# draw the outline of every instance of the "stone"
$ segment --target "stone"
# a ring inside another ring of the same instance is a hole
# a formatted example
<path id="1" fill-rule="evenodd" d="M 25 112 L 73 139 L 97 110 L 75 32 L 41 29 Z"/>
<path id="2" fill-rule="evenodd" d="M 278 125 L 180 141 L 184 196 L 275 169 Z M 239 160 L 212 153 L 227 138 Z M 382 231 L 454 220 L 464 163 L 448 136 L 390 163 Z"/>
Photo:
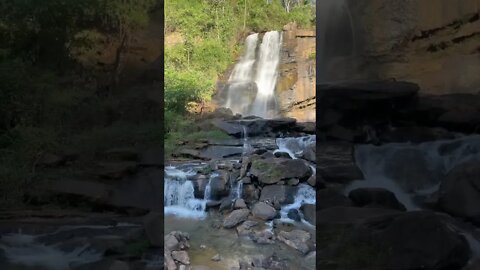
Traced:
<path id="1" fill-rule="evenodd" d="M 313 225 L 317 224 L 315 223 L 316 215 L 316 205 L 314 204 L 304 204 L 300 207 L 300 211 L 301 211 L 303 215 L 305 220 L 311 224 Z"/>
<path id="2" fill-rule="evenodd" d="M 220 261 L 221 259 L 220 255 L 218 254 L 214 255 L 211 259 L 213 261 Z"/>
<path id="3" fill-rule="evenodd" d="M 273 207 L 269 205 L 264 202 L 259 202 L 255 204 L 252 211 L 253 216 L 260 219 L 265 220 L 269 220 L 274 219 L 277 215 L 277 211 Z"/>
<path id="4" fill-rule="evenodd" d="M 350 192 L 348 196 L 351 201 L 357 206 L 363 207 L 366 206 L 378 207 L 383 208 L 381 207 L 404 211 L 406 210 L 405 206 L 399 202 L 394 193 L 385 189 L 381 188 L 358 188 Z"/>
<path id="5" fill-rule="evenodd" d="M 246 205 L 244 200 L 242 199 L 237 199 L 236 201 L 235 199 L 234 209 L 240 209 L 247 208 L 247 205 Z"/>
<path id="6" fill-rule="evenodd" d="M 347 183 L 351 181 L 363 179 L 363 174 L 356 164 L 354 159 L 353 150 L 353 145 L 349 143 L 333 142 L 322 142 L 317 144 L 319 149 L 317 156 L 317 176 L 319 176 L 327 182 Z"/>
<path id="7" fill-rule="evenodd" d="M 290 204 L 294 202 L 294 197 L 296 193 L 296 188 L 294 187 L 282 185 L 267 185 L 262 188 L 260 195 L 260 201 L 265 201 L 274 202 L 275 200 L 279 202 L 281 205 Z"/>
<path id="8" fill-rule="evenodd" d="M 480 224 L 480 161 L 471 160 L 460 164 L 449 171 L 445 179 L 441 184 L 439 191 L 439 205 L 447 212 L 453 215 L 469 219 L 479 224 Z"/>
<path id="9" fill-rule="evenodd" d="M 259 224 L 257 223 L 259 222 L 251 220 L 247 220 L 244 222 L 236 228 L 237 232 L 239 236 L 248 236 L 252 233 L 251 229 Z"/>
<path id="10" fill-rule="evenodd" d="M 223 223 L 223 227 L 228 228 L 232 228 L 236 226 L 246 220 L 249 214 L 250 214 L 250 210 L 246 209 L 239 209 L 233 211 L 228 215 L 225 218 Z"/>
<path id="11" fill-rule="evenodd" d="M 290 209 L 287 214 L 287 217 L 298 222 L 302 221 L 301 220 L 300 214 L 298 210 L 296 209 Z"/>
<path id="12" fill-rule="evenodd" d="M 119 162 L 108 162 L 98 163 L 98 164 L 101 168 L 99 172 L 98 173 L 99 176 L 109 179 L 120 179 L 129 175 L 134 174 L 137 170 L 138 166 L 136 162 L 126 161 L 123 161 Z"/>
<path id="13" fill-rule="evenodd" d="M 291 186 L 295 186 L 299 184 L 300 180 L 299 182 L 299 179 L 295 178 L 291 179 L 290 178 L 287 182 L 287 185 Z"/>
<path id="14" fill-rule="evenodd" d="M 258 159 L 253 161 L 251 166 L 250 173 L 256 177 L 259 182 L 266 184 L 274 184 L 278 182 L 283 179 L 287 179 L 294 178 L 303 179 L 307 180 L 312 174 L 310 167 L 303 161 L 299 159 Z"/>
<path id="15" fill-rule="evenodd" d="M 283 242 L 287 245 L 297 250 L 303 254 L 304 255 L 306 255 L 310 250 L 311 249 L 308 242 L 310 241 L 311 237 L 310 233 L 309 233 L 305 231 L 296 229 L 289 232 L 283 231 L 281 231 L 278 235 L 278 239 Z"/>
<path id="16" fill-rule="evenodd" d="M 187 252 L 185 251 L 173 251 L 172 250 L 171 255 L 174 260 L 179 262 L 185 265 L 189 265 L 190 263 L 190 258 Z"/>
<path id="17" fill-rule="evenodd" d="M 351 201 L 347 198 L 337 190 L 332 188 L 326 188 L 317 191 L 317 195 L 316 206 L 319 210 L 333 207 L 338 206 L 351 206 Z"/>
<path id="18" fill-rule="evenodd" d="M 148 240 L 152 246 L 157 247 L 163 247 L 164 245 L 164 239 L 162 230 L 163 226 L 163 213 L 157 212 L 151 212 L 143 218 L 143 225 L 145 228 L 145 232 L 147 236 Z M 171 238 L 169 238 L 169 245 L 178 246 L 178 240 L 175 244 Z"/>
<path id="19" fill-rule="evenodd" d="M 277 158 L 284 158 L 291 159 L 290 155 L 288 153 L 284 152 L 276 151 L 278 152 L 274 152 L 274 156 Z"/>
<path id="20" fill-rule="evenodd" d="M 113 160 L 132 161 L 137 161 L 139 158 L 139 154 L 137 150 L 133 148 L 125 147 L 121 147 L 123 148 L 114 148 L 107 150 L 103 153 L 103 157 L 108 160 Z"/>
<path id="21" fill-rule="evenodd" d="M 241 138 L 243 133 L 243 129 L 241 125 L 229 123 L 220 119 L 213 119 L 212 122 L 213 125 L 219 129 L 225 132 L 229 135 L 233 136 L 237 138 Z"/>
<path id="22" fill-rule="evenodd" d="M 164 237 L 164 245 L 165 249 L 170 250 L 177 250 L 179 247 L 179 243 L 177 239 L 174 235 L 170 234 L 169 234 Z"/>

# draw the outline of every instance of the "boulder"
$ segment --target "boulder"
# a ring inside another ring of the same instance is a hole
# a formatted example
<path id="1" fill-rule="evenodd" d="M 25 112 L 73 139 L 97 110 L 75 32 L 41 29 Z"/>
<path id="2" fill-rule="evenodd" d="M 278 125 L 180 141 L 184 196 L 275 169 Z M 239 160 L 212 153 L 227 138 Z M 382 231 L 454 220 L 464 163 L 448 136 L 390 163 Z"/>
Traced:
<path id="1" fill-rule="evenodd" d="M 352 205 L 351 201 L 342 194 L 338 190 L 331 188 L 324 188 L 326 189 L 317 190 L 317 196 L 316 206 L 319 210 L 333 207 L 338 206 L 350 206 Z"/>
<path id="2" fill-rule="evenodd" d="M 314 204 L 303 204 L 300 208 L 300 210 L 303 214 L 305 220 L 310 223 L 310 224 L 315 225 L 316 207 L 316 205 Z"/>
<path id="3" fill-rule="evenodd" d="M 267 185 L 262 188 L 260 197 L 259 201 L 267 201 L 272 202 L 277 201 L 282 205 L 286 204 L 290 204 L 294 202 L 294 197 L 296 193 L 296 188 L 294 187 L 283 185 Z"/>
<path id="4" fill-rule="evenodd" d="M 280 180 L 293 178 L 304 179 L 308 179 L 308 177 L 312 175 L 311 168 L 303 161 L 299 159 L 257 159 L 252 162 L 250 173 L 253 175 L 261 182 L 265 184 L 273 184 L 279 182 Z"/>
<path id="5" fill-rule="evenodd" d="M 469 219 L 479 223 L 480 225 L 480 161 L 476 160 L 472 160 L 460 164 L 453 168 L 447 175 L 445 180 L 441 184 L 439 191 L 439 204 L 445 211 L 453 215 Z"/>
<path id="6" fill-rule="evenodd" d="M 187 252 L 188 251 L 172 251 L 171 254 L 172 258 L 180 263 L 185 265 L 189 265 L 190 263 L 190 258 Z"/>
<path id="7" fill-rule="evenodd" d="M 449 219 L 433 212 L 425 211 L 414 211 L 399 215 L 392 219 L 388 219 L 383 221 L 379 220 L 372 224 L 384 223 L 381 229 L 374 233 L 377 244 L 382 250 L 386 251 L 383 269 L 401 270 L 406 269 L 462 269 L 468 261 L 470 256 L 470 251 L 469 246 L 464 237 L 458 234 L 451 228 Z M 376 224 L 372 226 L 376 229 Z"/>
<path id="8" fill-rule="evenodd" d="M 241 125 L 237 124 L 230 123 L 220 119 L 213 119 L 212 122 L 213 125 L 219 129 L 225 132 L 229 135 L 239 138 L 241 138 L 243 133 L 243 129 Z"/>
<path id="9" fill-rule="evenodd" d="M 405 206 L 400 203 L 397 199 L 394 193 L 385 189 L 381 188 L 358 188 L 350 192 L 348 196 L 351 201 L 357 206 L 363 207 L 366 206 L 395 209 L 404 211 L 406 210 Z"/>
<path id="10" fill-rule="evenodd" d="M 276 217 L 277 216 L 277 212 L 274 207 L 273 207 L 269 205 L 264 202 L 259 202 L 255 204 L 252 211 L 253 216 L 260 219 L 265 220 L 270 220 Z"/>
<path id="11" fill-rule="evenodd" d="M 225 217 L 223 224 L 223 227 L 228 228 L 232 228 L 246 220 L 249 214 L 250 214 L 250 210 L 246 209 L 239 209 L 233 211 Z"/>
<path id="12" fill-rule="evenodd" d="M 281 231 L 278 235 L 278 239 L 283 242 L 287 245 L 297 250 L 303 254 L 304 255 L 305 255 L 309 252 L 311 248 L 309 243 L 311 239 L 311 234 L 308 232 L 301 230 L 293 230 L 289 232 L 285 231 Z"/>
<path id="13" fill-rule="evenodd" d="M 234 209 L 242 209 L 247 208 L 247 206 L 244 200 L 242 199 L 236 199 L 234 205 Z"/>
<path id="14" fill-rule="evenodd" d="M 353 145 L 349 143 L 333 142 L 322 142 L 318 144 L 319 150 L 317 154 L 317 175 L 321 176 L 326 182 L 335 182 L 346 183 L 355 180 L 363 179 L 363 174 L 356 164 L 354 159 L 353 150 Z"/>

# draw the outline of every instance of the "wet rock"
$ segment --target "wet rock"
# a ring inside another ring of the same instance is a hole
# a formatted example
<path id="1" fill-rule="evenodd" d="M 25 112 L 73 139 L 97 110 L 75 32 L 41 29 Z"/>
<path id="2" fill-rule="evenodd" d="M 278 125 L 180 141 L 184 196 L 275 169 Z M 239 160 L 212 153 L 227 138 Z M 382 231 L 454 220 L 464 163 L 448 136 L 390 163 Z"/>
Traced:
<path id="1" fill-rule="evenodd" d="M 287 214 L 287 217 L 291 219 L 299 222 L 301 221 L 301 217 L 299 211 L 296 209 L 290 209 Z"/>
<path id="2" fill-rule="evenodd" d="M 163 176 L 163 169 L 151 167 L 143 169 L 131 177 L 121 180 L 115 187 L 108 202 L 108 204 L 118 207 L 130 207 L 147 210 L 163 211 L 163 208 L 161 207 L 163 198 L 160 193 L 163 188 L 163 181 L 159 181 Z"/>
<path id="3" fill-rule="evenodd" d="M 318 143 L 319 150 L 317 158 L 317 175 L 321 176 L 326 182 L 334 182 L 347 183 L 351 181 L 363 179 L 363 174 L 354 161 L 353 149 L 353 145 L 349 143 L 331 142 Z"/>
<path id="4" fill-rule="evenodd" d="M 164 258 L 167 270 L 176 270 L 178 269 L 176 264 L 172 256 L 170 251 L 166 250 L 164 252 Z"/>
<path id="5" fill-rule="evenodd" d="M 299 184 L 300 180 L 299 182 L 299 179 L 295 178 L 291 179 L 290 178 L 287 182 L 287 185 L 291 186 L 295 186 Z"/>
<path id="6" fill-rule="evenodd" d="M 179 247 L 179 242 L 176 237 L 172 234 L 169 234 L 164 237 L 164 241 L 165 249 L 168 250 L 177 250 Z"/>
<path id="7" fill-rule="evenodd" d="M 221 259 L 220 255 L 218 254 L 214 255 L 211 259 L 213 261 L 220 261 Z"/>
<path id="8" fill-rule="evenodd" d="M 104 152 L 102 156 L 106 159 L 109 160 L 114 160 L 133 161 L 137 161 L 139 158 L 139 154 L 137 150 L 133 148 L 125 147 L 121 148 L 116 148 L 110 149 Z"/>
<path id="9" fill-rule="evenodd" d="M 376 237 L 379 247 L 388 247 L 388 251 L 385 257 L 385 262 L 384 269 L 462 269 L 466 264 L 470 256 L 469 246 L 464 237 L 450 229 L 448 218 L 429 211 L 414 211 L 399 215 L 392 220 L 388 218 L 391 222 L 383 227 Z M 388 221 L 378 221 L 378 224 L 389 222 Z"/>
<path id="10" fill-rule="evenodd" d="M 253 185 L 252 184 L 248 184 L 243 186 L 243 196 L 242 196 L 245 201 L 245 202 L 250 204 L 259 200 L 261 191 Z"/>
<path id="11" fill-rule="evenodd" d="M 239 236 L 250 236 L 251 232 L 252 233 L 251 229 L 259 224 L 258 223 L 257 221 L 250 220 L 246 220 L 246 221 L 236 228 L 237 232 Z"/>
<path id="12" fill-rule="evenodd" d="M 291 247 L 299 251 L 304 255 L 305 255 L 310 251 L 310 247 L 308 242 L 310 241 L 311 237 L 310 233 L 307 232 L 302 230 L 293 230 L 289 232 L 283 231 L 281 231 L 278 235 L 278 239 L 286 244 Z"/>
<path id="13" fill-rule="evenodd" d="M 246 220 L 250 212 L 248 209 L 240 209 L 232 211 L 228 216 L 224 218 L 223 227 L 228 228 L 232 228 Z"/>
<path id="14" fill-rule="evenodd" d="M 273 202 L 276 200 L 281 204 L 290 204 L 294 202 L 294 197 L 296 193 L 296 188 L 294 187 L 282 185 L 267 185 L 262 188 L 260 197 L 259 201 L 268 201 Z"/>
<path id="15" fill-rule="evenodd" d="M 222 146 L 210 146 L 205 149 L 201 151 L 200 155 L 202 158 L 217 159 L 235 157 L 239 157 L 242 155 L 243 151 L 242 147 Z"/>
<path id="16" fill-rule="evenodd" d="M 277 158 L 284 158 L 291 159 L 290 155 L 288 153 L 284 152 L 283 152 L 278 151 L 274 153 L 274 156 Z"/>
<path id="17" fill-rule="evenodd" d="M 310 167 L 305 164 L 305 162 L 299 159 L 292 160 L 288 159 L 257 159 L 252 162 L 252 166 L 250 172 L 253 175 L 261 182 L 265 184 L 273 184 L 278 182 L 283 179 L 297 178 L 306 180 L 312 173 Z"/>
<path id="18" fill-rule="evenodd" d="M 480 224 L 480 161 L 476 161 L 468 161 L 454 167 L 447 175 L 446 179 L 441 184 L 439 191 L 439 204 L 445 211 L 453 215 L 470 219 L 479 224 Z"/>
<path id="19" fill-rule="evenodd" d="M 223 212 L 224 211 L 228 212 L 232 210 L 233 210 L 234 203 L 234 199 L 229 197 L 222 199 L 219 209 L 219 211 Z"/>
<path id="20" fill-rule="evenodd" d="M 236 201 L 235 199 L 234 209 L 240 209 L 247 208 L 247 205 L 246 205 L 244 200 L 242 199 L 237 199 Z"/>
<path id="21" fill-rule="evenodd" d="M 188 265 L 190 264 L 190 258 L 187 252 L 185 251 L 172 251 L 171 254 L 172 258 L 176 261 L 180 262 L 181 264 Z"/>
<path id="22" fill-rule="evenodd" d="M 321 210 L 316 213 L 316 223 L 317 227 L 322 226 L 330 226 L 351 225 L 360 224 L 365 221 L 373 218 L 384 217 L 388 217 L 397 215 L 402 212 L 390 209 L 380 208 L 371 208 L 349 207 L 332 207 Z"/>
<path id="23" fill-rule="evenodd" d="M 157 166 L 155 167 L 163 166 L 164 155 L 164 151 L 159 146 L 158 148 L 154 147 L 148 149 L 141 153 L 140 158 L 140 162 L 138 163 L 142 166 Z"/>
<path id="24" fill-rule="evenodd" d="M 404 211 L 406 210 L 405 206 L 400 203 L 397 199 L 394 193 L 385 189 L 381 188 L 358 188 L 350 192 L 348 196 L 351 201 L 357 206 L 363 207 L 365 206 L 369 206 L 383 208 L 381 207 L 394 209 Z"/>
<path id="25" fill-rule="evenodd" d="M 304 150 L 302 154 L 302 158 L 311 162 L 316 163 L 316 144 L 309 146 Z"/>
<path id="26" fill-rule="evenodd" d="M 349 199 L 347 198 L 337 190 L 332 188 L 326 188 L 317 191 L 317 197 L 316 206 L 319 210 L 333 207 L 338 206 L 350 206 L 352 205 Z"/>
<path id="27" fill-rule="evenodd" d="M 265 220 L 270 220 L 276 217 L 277 215 L 277 211 L 273 207 L 269 205 L 264 202 L 259 202 L 255 204 L 252 211 L 253 216 L 260 219 Z"/>
<path id="28" fill-rule="evenodd" d="M 122 161 L 124 162 L 118 162 L 98 163 L 101 169 L 100 170 L 97 174 L 102 177 L 109 179 L 120 179 L 136 172 L 138 167 L 136 166 L 138 166 L 136 162 L 126 161 Z"/>
<path id="29" fill-rule="evenodd" d="M 300 208 L 300 210 L 303 214 L 305 220 L 310 223 L 310 224 L 315 225 L 316 207 L 316 205 L 314 204 L 303 204 Z"/>
<path id="30" fill-rule="evenodd" d="M 228 134 L 237 138 L 241 138 L 243 133 L 243 129 L 241 125 L 229 123 L 223 120 L 219 119 L 214 119 L 213 121 L 212 119 L 212 124 L 219 129 L 227 133 Z"/>

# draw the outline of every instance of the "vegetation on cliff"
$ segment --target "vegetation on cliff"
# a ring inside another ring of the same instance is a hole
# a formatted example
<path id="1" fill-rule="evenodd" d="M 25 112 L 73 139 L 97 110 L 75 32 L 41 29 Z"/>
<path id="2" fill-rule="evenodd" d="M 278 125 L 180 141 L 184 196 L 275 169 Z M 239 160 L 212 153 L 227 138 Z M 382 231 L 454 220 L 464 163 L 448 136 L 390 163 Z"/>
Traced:
<path id="1" fill-rule="evenodd" d="M 233 64 L 242 49 L 240 45 L 248 33 L 278 30 L 290 22 L 295 22 L 304 28 L 313 28 L 315 24 L 315 8 L 310 1 L 254 0 L 237 1 L 231 0 L 205 0 L 201 1 L 175 0 L 166 0 L 165 5 L 165 35 L 166 39 L 165 56 L 165 124 L 167 132 L 166 137 L 166 146 L 174 144 L 177 138 L 192 133 L 183 128 L 192 126 L 184 122 L 192 122 L 185 116 L 195 108 L 201 111 L 205 102 L 208 102 L 214 93 L 216 80 L 229 67 Z"/>

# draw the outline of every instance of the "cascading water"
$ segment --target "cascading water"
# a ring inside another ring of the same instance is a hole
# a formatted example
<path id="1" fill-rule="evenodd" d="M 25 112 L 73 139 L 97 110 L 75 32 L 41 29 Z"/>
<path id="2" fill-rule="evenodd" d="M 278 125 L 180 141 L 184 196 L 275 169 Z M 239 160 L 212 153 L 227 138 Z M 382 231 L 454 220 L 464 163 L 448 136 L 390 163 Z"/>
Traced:
<path id="1" fill-rule="evenodd" d="M 308 136 L 298 137 L 276 138 L 276 142 L 278 149 L 274 151 L 274 153 L 279 152 L 283 152 L 288 153 L 291 158 L 295 159 L 299 158 L 307 147 L 314 146 L 316 145 L 316 135 L 310 135 Z"/>
<path id="2" fill-rule="evenodd" d="M 264 118 L 270 118 L 276 116 L 275 107 L 275 99 L 274 92 L 277 80 L 278 71 L 277 71 L 280 58 L 280 52 L 282 41 L 281 33 L 276 31 L 265 32 L 262 41 L 258 50 L 258 56 L 256 55 L 259 33 L 252 34 L 247 37 L 245 43 L 245 54 L 236 65 L 228 80 L 227 97 L 224 106 L 231 109 L 235 113 L 239 113 L 243 115 L 249 114 L 258 116 Z"/>
<path id="3" fill-rule="evenodd" d="M 258 90 L 257 94 L 253 103 L 251 114 L 265 118 L 271 118 L 275 114 L 269 111 L 269 105 L 275 101 L 274 92 L 277 80 L 278 72 L 278 66 L 280 58 L 280 52 L 282 41 L 281 33 L 276 31 L 273 31 L 265 33 L 260 49 L 259 61 L 255 80 Z"/>
<path id="4" fill-rule="evenodd" d="M 167 216 L 169 214 L 182 217 L 195 218 L 204 218 L 206 215 L 206 200 L 194 198 L 194 187 L 191 181 L 187 180 L 187 176 L 196 174 L 191 171 L 185 172 L 173 167 L 166 167 L 165 171 L 164 194 L 164 212 Z"/>
<path id="5" fill-rule="evenodd" d="M 355 155 L 357 164 L 362 171 L 364 175 L 365 180 L 355 181 L 345 189 L 347 195 L 351 190 L 362 187 L 380 187 L 392 191 L 396 196 L 399 201 L 403 203 L 408 210 L 414 210 L 420 208 L 414 201 L 415 196 L 420 195 L 428 195 L 438 190 L 438 188 L 443 178 L 449 171 L 457 165 L 466 161 L 474 159 L 480 160 L 480 136 L 468 136 L 453 140 L 446 140 L 422 143 L 416 145 L 408 143 L 392 143 L 380 146 L 366 145 L 362 145 L 355 148 Z"/>
<path id="6" fill-rule="evenodd" d="M 245 113 L 249 112 L 251 103 L 250 98 L 256 94 L 252 79 L 254 75 L 254 67 L 256 60 L 256 51 L 258 40 L 258 33 L 247 36 L 245 43 L 245 54 L 235 66 L 228 80 L 227 97 L 224 106 L 231 109 L 235 113 L 245 114 Z M 244 93 L 249 89 L 252 93 Z"/>
<path id="7" fill-rule="evenodd" d="M 299 210 L 303 204 L 316 204 L 316 192 L 314 188 L 306 184 L 299 184 L 295 197 L 294 202 L 291 204 L 286 205 L 282 207 L 280 213 L 281 217 L 281 221 L 290 223 L 294 221 L 288 217 L 288 212 L 293 209 L 298 210 L 303 223 L 313 226 L 316 225 L 308 223 L 304 218 L 302 214 Z"/>
<path id="8" fill-rule="evenodd" d="M 330 64 L 335 57 L 346 57 L 355 55 L 357 48 L 357 41 L 356 39 L 353 21 L 347 0 L 323 0 L 317 2 L 317 8 L 319 12 L 319 16 L 316 18 L 321 21 L 318 23 L 317 50 L 318 51 L 317 58 L 318 79 L 321 81 L 327 81 L 331 79 L 328 73 Z M 335 70 L 335 74 L 340 71 Z"/>

